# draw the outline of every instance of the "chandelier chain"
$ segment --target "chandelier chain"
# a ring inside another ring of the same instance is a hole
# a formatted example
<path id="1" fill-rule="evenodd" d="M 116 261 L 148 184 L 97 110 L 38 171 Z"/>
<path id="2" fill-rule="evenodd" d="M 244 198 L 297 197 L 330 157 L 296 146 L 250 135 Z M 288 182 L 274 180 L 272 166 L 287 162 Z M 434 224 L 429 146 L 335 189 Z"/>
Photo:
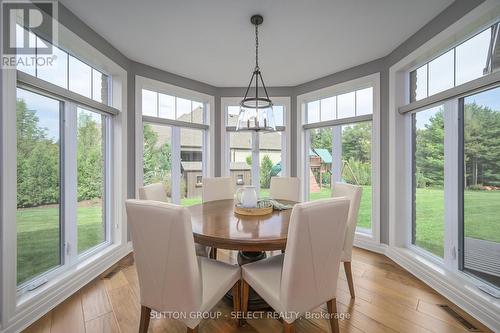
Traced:
<path id="1" fill-rule="evenodd" d="M 257 71 L 259 69 L 258 60 L 258 49 L 259 45 L 258 32 L 258 26 L 259 25 L 255 24 L 255 35 L 256 51 L 256 67 Z"/>

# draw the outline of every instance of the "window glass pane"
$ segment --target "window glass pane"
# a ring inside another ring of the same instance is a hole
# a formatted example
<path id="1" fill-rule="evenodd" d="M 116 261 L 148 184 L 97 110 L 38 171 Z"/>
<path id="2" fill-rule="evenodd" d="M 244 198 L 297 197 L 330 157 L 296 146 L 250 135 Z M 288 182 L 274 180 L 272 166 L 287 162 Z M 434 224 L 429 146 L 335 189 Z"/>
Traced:
<path id="1" fill-rule="evenodd" d="M 227 126 L 237 126 L 238 118 L 240 110 L 240 107 L 238 106 L 228 106 L 227 111 Z"/>
<path id="2" fill-rule="evenodd" d="M 410 100 L 411 102 L 419 100 L 427 97 L 427 73 L 428 65 L 426 64 L 410 73 Z"/>
<path id="3" fill-rule="evenodd" d="M 340 95 L 337 96 L 338 106 L 338 119 L 340 119 L 350 117 L 354 117 L 355 115 L 355 92 L 352 92 Z"/>
<path id="4" fill-rule="evenodd" d="M 158 107 L 158 94 L 155 92 L 143 89 L 142 92 L 142 115 L 157 117 L 158 115 L 157 109 Z"/>
<path id="5" fill-rule="evenodd" d="M 321 121 L 324 121 L 336 119 L 336 97 L 334 96 L 335 97 L 326 98 L 321 100 Z"/>
<path id="6" fill-rule="evenodd" d="M 271 177 L 281 176 L 282 166 L 282 132 L 271 132 L 269 133 L 259 133 L 259 142 L 260 146 L 259 157 L 260 183 L 260 197 L 269 197 L 269 190 Z"/>
<path id="7" fill-rule="evenodd" d="M 36 64 L 32 64 L 32 63 L 25 60 L 30 57 L 34 56 L 35 51 L 31 54 L 25 55 L 26 54 L 20 55 L 16 55 L 16 60 L 17 62 L 16 69 L 31 75 L 34 76 L 36 75 Z M 36 36 L 33 33 L 26 30 L 20 25 L 16 25 L 16 47 L 23 47 L 24 43 L 24 34 L 27 33 L 29 34 L 29 44 L 32 45 L 35 43 Z"/>
<path id="8" fill-rule="evenodd" d="M 17 235 L 17 283 L 21 284 L 61 264 L 60 211 L 60 102 L 56 100 L 17 88 L 17 103 L 16 107 L 17 121 L 17 209 L 16 217 Z"/>
<path id="9" fill-rule="evenodd" d="M 483 76 L 483 71 L 486 67 L 486 63 L 487 59 L 491 34 L 491 28 L 490 28 L 475 36 L 456 47 L 456 84 L 458 85 Z"/>
<path id="10" fill-rule="evenodd" d="M 92 68 L 86 64 L 76 58 L 72 56 L 69 56 L 69 90 L 73 91 L 84 96 L 91 98 L 91 76 Z"/>
<path id="11" fill-rule="evenodd" d="M 319 122 L 320 120 L 320 101 L 315 101 L 307 103 L 307 123 L 312 123 Z"/>
<path id="12" fill-rule="evenodd" d="M 494 263 L 500 263 L 500 163 L 499 135 L 500 121 L 500 88 L 496 88 L 464 98 L 464 177 L 464 242 L 464 268 L 475 275 L 500 287 L 500 267 Z"/>
<path id="13" fill-rule="evenodd" d="M 158 95 L 159 118 L 175 119 L 175 97 L 173 96 L 168 95 L 160 93 Z"/>
<path id="14" fill-rule="evenodd" d="M 309 163 L 310 167 L 309 176 L 309 200 L 316 200 L 331 197 L 332 162 L 333 133 L 332 128 L 321 128 L 319 129 L 314 129 L 310 131 L 310 138 Z"/>
<path id="15" fill-rule="evenodd" d="M 180 191 L 181 197 L 181 204 L 187 206 L 201 203 L 202 189 L 201 187 L 197 185 L 197 177 L 203 176 L 203 131 L 199 130 L 184 128 L 180 128 L 181 154 L 181 187 Z"/>
<path id="16" fill-rule="evenodd" d="M 192 122 L 195 123 L 203 124 L 204 122 L 204 104 L 202 103 L 193 101 L 192 104 Z"/>
<path id="17" fill-rule="evenodd" d="M 96 101 L 106 104 L 108 104 L 108 76 L 94 69 L 92 69 L 92 75 L 93 85 L 92 98 Z"/>
<path id="18" fill-rule="evenodd" d="M 164 184 L 166 193 L 170 202 L 171 196 L 171 181 L 172 159 L 172 147 L 171 143 L 172 133 L 171 127 L 156 124 L 144 123 L 143 128 L 143 173 L 144 185 L 147 185 L 160 182 Z"/>
<path id="19" fill-rule="evenodd" d="M 373 89 L 372 87 L 356 91 L 356 116 L 371 114 L 373 113 Z"/>
<path id="20" fill-rule="evenodd" d="M 274 105 L 273 108 L 273 113 L 275 122 L 275 126 L 285 126 L 284 123 L 284 106 L 280 105 Z"/>
<path id="21" fill-rule="evenodd" d="M 68 89 L 68 82 L 67 78 L 68 70 L 68 54 L 55 46 L 52 46 L 52 53 L 53 57 L 52 66 L 37 66 L 37 77 L 51 83 L 59 86 L 63 88 Z M 40 39 L 37 39 L 37 45 Z"/>
<path id="22" fill-rule="evenodd" d="M 251 174 L 252 158 L 252 133 L 248 132 L 229 132 L 229 143 L 230 151 L 229 149 L 230 159 L 230 174 L 237 186 L 247 185 L 251 185 Z"/>
<path id="23" fill-rule="evenodd" d="M 455 51 L 451 50 L 446 53 L 440 56 L 428 64 L 429 68 L 429 96 L 453 87 L 454 85 L 454 52 Z"/>
<path id="24" fill-rule="evenodd" d="M 77 222 L 78 252 L 79 254 L 105 241 L 105 217 L 104 192 L 105 188 L 104 133 L 104 116 L 97 113 L 86 110 L 79 107 L 77 111 L 77 195 Z"/>
<path id="25" fill-rule="evenodd" d="M 176 100 L 177 104 L 177 108 L 176 119 L 182 121 L 188 122 L 192 122 L 191 113 L 192 109 L 191 108 L 191 101 L 189 100 L 177 97 Z"/>
<path id="26" fill-rule="evenodd" d="M 442 258 L 445 250 L 443 249 L 444 239 L 444 127 L 443 106 L 438 106 L 414 114 L 414 141 L 414 182 L 413 186 L 414 198 L 414 212 L 413 243 L 418 246 Z"/>
<path id="27" fill-rule="evenodd" d="M 357 226 L 362 228 L 371 229 L 372 195 L 372 187 L 371 176 L 372 172 L 371 165 L 371 149 L 372 123 L 370 121 L 348 125 L 342 125 L 342 181 L 351 184 L 363 187 L 359 212 Z"/>

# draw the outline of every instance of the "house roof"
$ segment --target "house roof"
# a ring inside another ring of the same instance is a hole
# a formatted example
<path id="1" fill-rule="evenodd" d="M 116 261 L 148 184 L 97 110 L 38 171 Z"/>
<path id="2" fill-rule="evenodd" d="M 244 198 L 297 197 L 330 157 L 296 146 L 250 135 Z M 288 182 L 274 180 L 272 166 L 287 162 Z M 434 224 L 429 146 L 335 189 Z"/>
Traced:
<path id="1" fill-rule="evenodd" d="M 314 149 L 317 154 L 321 159 L 323 162 L 324 163 L 332 163 L 332 156 L 328 149 L 321 148 L 317 148 L 319 149 Z"/>

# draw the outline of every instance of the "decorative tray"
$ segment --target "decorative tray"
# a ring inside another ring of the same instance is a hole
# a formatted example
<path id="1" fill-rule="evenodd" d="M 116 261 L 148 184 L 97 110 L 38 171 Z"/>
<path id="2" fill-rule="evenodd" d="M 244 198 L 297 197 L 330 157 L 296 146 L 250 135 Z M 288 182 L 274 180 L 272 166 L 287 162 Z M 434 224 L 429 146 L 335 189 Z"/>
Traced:
<path id="1" fill-rule="evenodd" d="M 258 216 L 265 215 L 269 214 L 273 212 L 273 205 L 271 204 L 262 204 L 261 202 L 257 205 L 261 207 L 250 208 L 246 208 L 239 205 L 235 205 L 234 210 L 234 212 L 241 215 L 254 216 Z"/>

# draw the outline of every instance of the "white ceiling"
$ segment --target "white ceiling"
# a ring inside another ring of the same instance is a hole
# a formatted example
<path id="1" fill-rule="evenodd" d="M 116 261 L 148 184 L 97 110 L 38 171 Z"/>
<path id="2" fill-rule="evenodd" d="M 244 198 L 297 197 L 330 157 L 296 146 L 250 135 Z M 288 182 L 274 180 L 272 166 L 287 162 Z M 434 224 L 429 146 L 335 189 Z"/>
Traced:
<path id="1" fill-rule="evenodd" d="M 267 86 L 290 86 L 302 83 L 385 56 L 454 1 L 452 0 L 194 0 L 151 0 L 147 1 L 127 0 L 62 0 L 63 4 L 130 59 L 183 76 L 221 87 L 247 85 L 254 65 L 254 29 L 248 20 L 252 14 L 261 13 L 264 17 L 264 22 L 260 29 L 260 66 Z"/>

